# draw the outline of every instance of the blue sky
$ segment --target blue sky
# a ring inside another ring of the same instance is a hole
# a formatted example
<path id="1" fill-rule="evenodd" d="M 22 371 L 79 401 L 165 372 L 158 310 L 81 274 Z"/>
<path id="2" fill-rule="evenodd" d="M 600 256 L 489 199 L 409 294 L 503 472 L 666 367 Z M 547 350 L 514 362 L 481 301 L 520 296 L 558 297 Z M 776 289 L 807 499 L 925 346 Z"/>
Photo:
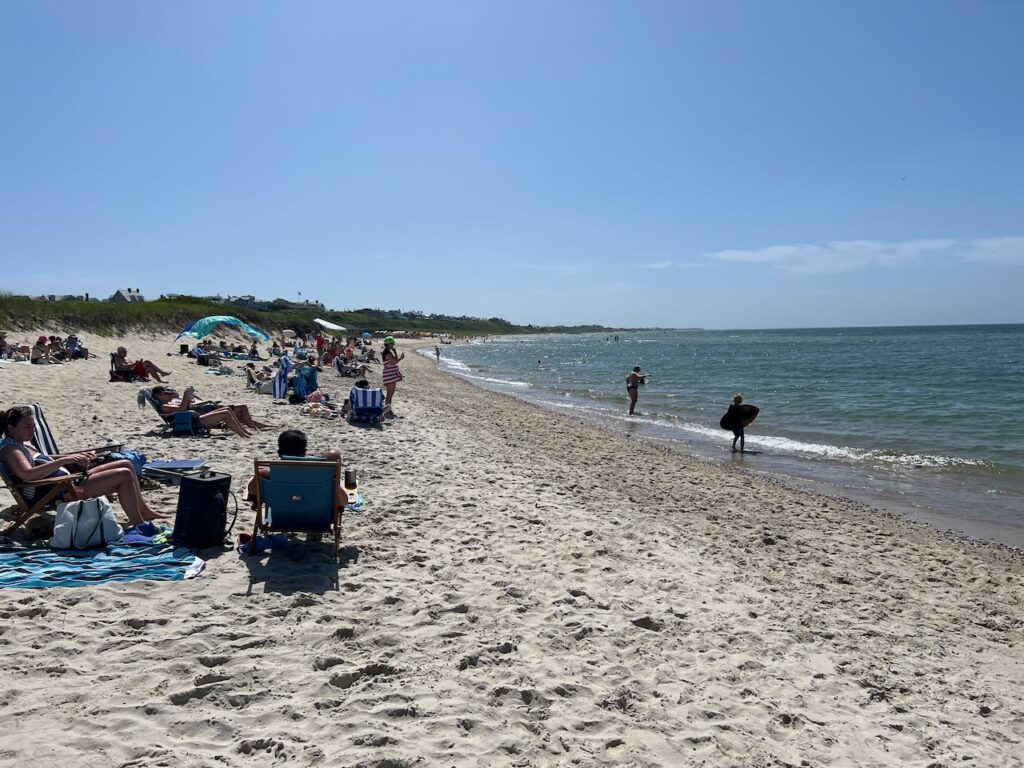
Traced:
<path id="1" fill-rule="evenodd" d="M 0 5 L 0 226 L 1 288 L 18 293 L 84 292 L 107 295 L 116 287 L 139 287 L 145 292 L 212 293 L 314 298 L 336 308 L 376 307 L 501 317 L 517 322 L 726 328 L 1024 321 L 1024 45 L 1024 2 L 433 2 L 429 3 L 253 2 L 58 2 L 9 0 Z"/>

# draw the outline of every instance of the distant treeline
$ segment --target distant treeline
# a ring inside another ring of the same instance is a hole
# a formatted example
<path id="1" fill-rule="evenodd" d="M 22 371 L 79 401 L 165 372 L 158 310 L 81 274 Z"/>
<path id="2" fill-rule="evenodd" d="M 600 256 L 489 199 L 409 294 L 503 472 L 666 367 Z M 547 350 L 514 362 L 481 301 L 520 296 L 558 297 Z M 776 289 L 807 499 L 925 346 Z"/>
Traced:
<path id="1" fill-rule="evenodd" d="M 614 330 L 599 326 L 520 326 L 498 317 L 488 319 L 439 315 L 426 316 L 421 313 L 367 308 L 342 312 L 268 308 L 264 309 L 245 308 L 186 296 L 135 303 L 117 303 L 88 301 L 39 301 L 0 293 L 0 329 L 45 328 L 67 332 L 87 331 L 101 335 L 115 335 L 134 330 L 179 330 L 193 320 L 210 315 L 232 315 L 268 332 L 289 328 L 303 333 L 316 328 L 313 319 L 318 317 L 343 326 L 354 332 L 396 331 L 403 332 L 446 333 L 461 337 L 534 333 L 567 333 L 604 332 Z"/>

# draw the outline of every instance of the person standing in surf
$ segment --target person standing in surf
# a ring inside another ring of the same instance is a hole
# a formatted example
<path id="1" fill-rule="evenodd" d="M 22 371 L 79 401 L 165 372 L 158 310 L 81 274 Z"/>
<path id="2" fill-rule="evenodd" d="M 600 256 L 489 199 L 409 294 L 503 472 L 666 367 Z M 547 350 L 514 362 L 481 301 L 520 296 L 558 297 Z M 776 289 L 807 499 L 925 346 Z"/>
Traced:
<path id="1" fill-rule="evenodd" d="M 744 453 L 745 443 L 744 427 L 743 423 L 744 417 L 741 407 L 743 399 L 741 393 L 736 393 L 733 397 L 733 402 L 728 409 L 724 420 L 731 428 L 734 436 L 732 444 L 732 453 L 737 452 L 736 443 L 738 439 L 740 443 L 739 452 Z"/>
<path id="2" fill-rule="evenodd" d="M 635 366 L 626 378 L 626 390 L 630 400 L 628 415 L 634 415 L 634 413 L 638 398 L 638 386 L 646 383 L 647 375 L 640 374 L 641 366 Z"/>

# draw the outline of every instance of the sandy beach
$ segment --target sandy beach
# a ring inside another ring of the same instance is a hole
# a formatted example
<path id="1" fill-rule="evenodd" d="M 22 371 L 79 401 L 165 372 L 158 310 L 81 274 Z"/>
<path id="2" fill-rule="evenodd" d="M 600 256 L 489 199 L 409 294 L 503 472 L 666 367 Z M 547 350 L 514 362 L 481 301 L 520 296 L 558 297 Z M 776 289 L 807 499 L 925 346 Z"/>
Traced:
<path id="1" fill-rule="evenodd" d="M 312 451 L 334 447 L 359 471 L 365 511 L 346 515 L 343 564 L 334 566 L 330 544 L 296 536 L 288 549 L 253 558 L 206 550 L 205 573 L 190 581 L 109 584 L 85 588 L 0 591 L 0 652 L 4 661 L 0 766 L 82 766 L 552 766 L 1024 766 L 1024 559 L 1019 552 L 966 542 L 844 501 L 790 489 L 746 471 L 681 456 L 469 385 L 436 370 L 434 361 L 406 350 L 393 420 L 380 431 L 319 419 L 245 391 L 243 376 L 214 377 L 176 353 L 169 336 L 82 337 L 99 358 L 61 366 L 0 366 L 0 405 L 40 402 L 63 451 L 110 436 L 155 458 L 206 458 L 212 468 L 230 473 L 239 496 L 257 458 L 273 458 L 280 429 L 304 429 Z M 135 407 L 137 385 L 107 382 L 108 354 L 118 343 L 172 371 L 174 386 L 195 385 L 202 397 L 248 404 L 255 417 L 276 427 L 255 437 L 167 438 L 153 435 L 157 414 Z M 174 513 L 177 488 L 145 491 L 153 508 Z M 351 382 L 324 372 L 321 388 L 342 397 Z M 244 504 L 233 534 L 252 531 L 253 514 Z"/>

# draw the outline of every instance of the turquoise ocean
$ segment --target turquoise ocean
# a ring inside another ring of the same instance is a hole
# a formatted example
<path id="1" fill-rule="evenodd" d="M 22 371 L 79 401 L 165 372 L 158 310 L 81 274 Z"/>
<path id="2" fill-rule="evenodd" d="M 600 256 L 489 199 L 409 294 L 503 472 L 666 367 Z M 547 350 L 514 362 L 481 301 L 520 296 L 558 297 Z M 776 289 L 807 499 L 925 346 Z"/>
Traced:
<path id="1" fill-rule="evenodd" d="M 472 382 L 639 438 L 660 442 L 685 453 L 762 472 L 794 485 L 850 498 L 945 529 L 953 529 L 977 538 L 1024 548 L 1024 325 L 725 331 L 677 330 L 498 338 L 478 343 L 444 346 L 441 367 Z M 717 426 L 735 391 L 762 411 L 747 432 L 747 455 L 731 454 L 731 435 Z M 652 377 L 640 390 L 639 416 L 628 417 L 624 379 L 635 364 Z"/>

